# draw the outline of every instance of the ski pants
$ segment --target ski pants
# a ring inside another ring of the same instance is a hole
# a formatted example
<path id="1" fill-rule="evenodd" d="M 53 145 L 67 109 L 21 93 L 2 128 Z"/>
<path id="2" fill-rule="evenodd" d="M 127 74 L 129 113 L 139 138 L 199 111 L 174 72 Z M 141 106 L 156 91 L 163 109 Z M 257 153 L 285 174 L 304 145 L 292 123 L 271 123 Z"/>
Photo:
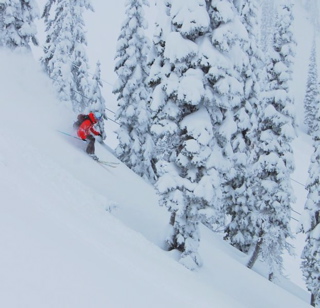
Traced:
<path id="1" fill-rule="evenodd" d="M 86 139 L 89 141 L 88 144 L 87 148 L 86 149 L 87 154 L 94 154 L 95 152 L 95 139 L 92 135 L 88 135 Z"/>

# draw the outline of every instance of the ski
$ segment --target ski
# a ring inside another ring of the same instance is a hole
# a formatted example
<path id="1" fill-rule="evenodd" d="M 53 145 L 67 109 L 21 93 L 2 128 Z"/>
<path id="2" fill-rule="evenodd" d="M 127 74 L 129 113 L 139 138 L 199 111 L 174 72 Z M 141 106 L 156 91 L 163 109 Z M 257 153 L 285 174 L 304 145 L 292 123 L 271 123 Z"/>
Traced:
<path id="1" fill-rule="evenodd" d="M 76 139 L 79 140 L 86 142 L 88 141 L 82 139 L 78 137 L 62 131 L 58 130 L 56 131 L 60 133 Z"/>
<path id="2" fill-rule="evenodd" d="M 89 157 L 90 157 L 95 161 L 99 163 L 101 165 L 115 168 L 119 164 L 118 162 L 104 161 L 100 160 L 95 154 L 91 154 L 91 156 L 89 153 Z"/>
<path id="3" fill-rule="evenodd" d="M 96 160 L 98 163 L 104 166 L 115 168 L 117 167 L 118 163 L 108 162 L 97 160 Z"/>
<path id="4" fill-rule="evenodd" d="M 118 164 L 119 166 L 119 162 L 103 161 L 99 159 L 96 155 L 92 155 L 91 158 L 95 161 L 104 166 L 115 168 L 116 168 Z M 77 137 L 65 132 L 58 130 L 56 130 L 60 133 L 79 140 L 87 142 L 86 140 L 82 140 L 81 138 Z"/>
<path id="5" fill-rule="evenodd" d="M 108 165 L 115 165 L 113 166 L 119 165 L 119 162 L 104 161 L 100 160 L 99 161 L 100 163 Z"/>

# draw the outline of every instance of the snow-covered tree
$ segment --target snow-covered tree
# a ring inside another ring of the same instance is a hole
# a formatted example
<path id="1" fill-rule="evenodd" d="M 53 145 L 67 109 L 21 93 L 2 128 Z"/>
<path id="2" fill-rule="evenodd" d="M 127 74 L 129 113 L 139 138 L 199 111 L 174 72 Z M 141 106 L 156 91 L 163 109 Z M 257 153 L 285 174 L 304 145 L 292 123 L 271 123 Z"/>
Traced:
<path id="1" fill-rule="evenodd" d="M 16 49 L 25 49 L 30 50 L 30 42 L 38 46 L 38 42 L 36 37 L 37 31 L 36 26 L 34 22 L 39 16 L 39 10 L 37 4 L 35 0 L 4 0 L 0 2 L 0 19 L 1 17 L 0 26 L 1 26 L 0 31 L 1 45 L 9 48 L 13 50 Z"/>
<path id="2" fill-rule="evenodd" d="M 251 268 L 259 255 L 269 265 L 269 280 L 282 271 L 282 254 L 285 248 L 290 251 L 291 247 L 286 239 L 292 237 L 289 224 L 291 215 L 291 204 L 294 200 L 293 192 L 290 181 L 290 176 L 294 169 L 293 156 L 291 142 L 295 138 L 294 121 L 294 104 L 289 92 L 289 83 L 292 77 L 292 66 L 294 54 L 293 50 L 294 44 L 292 29 L 293 16 L 292 16 L 292 4 L 280 5 L 273 42 L 273 48 L 267 68 L 267 86 L 264 101 L 258 112 L 258 137 L 255 149 L 256 157 L 253 166 L 253 175 L 255 179 L 251 188 L 254 198 L 252 208 L 251 219 L 255 228 L 255 245 L 248 266 Z"/>
<path id="3" fill-rule="evenodd" d="M 150 112 L 148 104 L 150 94 L 148 88 L 146 80 L 149 74 L 149 69 L 147 65 L 147 55 L 150 48 L 150 44 L 146 36 L 145 31 L 147 27 L 147 23 L 144 16 L 144 5 L 148 5 L 148 0 L 130 0 L 126 2 L 126 18 L 122 26 L 120 35 L 118 39 L 115 70 L 118 76 L 114 89 L 114 93 L 118 94 L 118 104 L 119 108 L 116 114 L 116 118 L 120 125 L 117 134 L 119 144 L 116 150 L 117 155 L 121 161 L 138 174 L 144 178 L 154 183 L 155 177 L 151 159 L 154 146 L 150 131 Z"/>
<path id="4" fill-rule="evenodd" d="M 57 2 L 54 0 L 49 0 L 46 5 L 42 16 L 45 20 L 47 37 L 44 46 L 44 54 L 41 60 L 43 67 L 51 79 L 58 93 L 58 96 L 61 101 L 70 101 L 71 97 L 71 88 L 73 83 L 71 75 L 72 63 L 71 55 L 72 43 L 72 26 L 71 5 L 71 1 L 65 1 L 61 0 Z M 55 9 L 55 15 L 54 19 L 50 19 L 50 13 Z"/>
<path id="5" fill-rule="evenodd" d="M 166 206 L 171 213 L 171 234 L 167 237 L 168 249 L 178 249 L 181 253 L 180 262 L 188 268 L 193 269 L 201 265 L 201 261 L 198 251 L 200 238 L 199 231 L 199 222 L 211 223 L 219 221 L 219 212 L 221 204 L 221 197 L 220 176 L 218 166 L 223 169 L 223 154 L 220 146 L 214 147 L 214 134 L 211 116 L 214 114 L 214 100 L 208 72 L 217 63 L 228 66 L 228 60 L 222 56 L 218 59 L 213 47 L 211 20 L 207 8 L 207 3 L 203 0 L 174 0 L 157 2 L 158 7 L 163 13 L 157 23 L 156 32 L 154 39 L 155 54 L 149 81 L 153 88 L 151 107 L 154 122 L 151 130 L 155 136 L 157 159 L 157 169 L 159 176 L 156 186 L 160 195 L 160 204 Z M 214 74 L 217 67 L 214 67 L 210 73 Z"/>
<path id="6" fill-rule="evenodd" d="M 314 128 L 313 140 L 314 142 L 314 150 L 309 169 L 309 178 L 306 187 L 308 194 L 302 218 L 302 230 L 306 235 L 306 243 L 302 253 L 302 269 L 308 290 L 311 292 L 311 305 L 318 307 L 320 307 L 320 243 L 320 173 L 320 127 L 319 124 Z M 320 122 L 320 109 L 318 104 L 316 107 L 316 119 L 318 124 Z"/>
<path id="7" fill-rule="evenodd" d="M 105 106 L 105 100 L 101 92 L 101 87 L 102 89 L 103 85 L 101 81 L 101 65 L 99 61 L 98 61 L 96 65 L 96 69 L 91 82 L 91 87 L 89 95 L 90 99 L 89 103 L 87 107 L 87 112 L 89 112 L 93 110 L 96 111 L 100 112 L 103 116 L 104 119 L 107 120 L 107 117 L 105 111 L 106 107 Z M 106 135 L 104 127 L 104 123 L 103 121 L 99 121 L 97 125 L 99 126 L 99 130 L 102 135 L 102 139 L 106 139 Z"/>
<path id="8" fill-rule="evenodd" d="M 314 39 L 309 62 L 308 79 L 307 78 L 306 92 L 304 100 L 305 115 L 305 119 L 304 123 L 307 125 L 309 134 L 313 134 L 318 121 L 316 120 L 317 116 L 318 105 L 320 104 L 320 97 L 318 79 L 318 72 L 316 56 L 316 40 Z"/>
<path id="9" fill-rule="evenodd" d="M 5 26 L 4 22 L 5 16 L 6 0 L 0 0 L 0 47 L 2 47 L 4 43 L 5 30 Z"/>
<path id="10" fill-rule="evenodd" d="M 223 204 L 220 199 L 214 202 L 216 224 L 224 224 L 225 214 L 233 215 L 236 207 L 242 207 L 243 197 L 239 195 L 245 194 L 245 179 L 247 142 L 246 137 L 246 129 L 251 126 L 249 114 L 250 110 L 250 103 L 246 101 L 244 92 L 246 76 L 249 72 L 249 65 L 247 51 L 249 38 L 235 5 L 241 10 L 241 4 L 226 0 L 224 1 L 209 1 L 207 6 L 210 22 L 210 29 L 207 34 L 199 43 L 201 57 L 199 61 L 205 78 L 205 83 L 210 91 L 209 103 L 206 107 L 209 113 L 214 134 L 211 144 L 212 154 L 215 162 L 213 170 L 218 174 L 220 185 L 223 189 Z M 233 237 L 231 229 L 227 231 L 227 237 Z M 220 193 L 219 189 L 215 189 L 218 197 Z"/>
<path id="11" fill-rule="evenodd" d="M 88 70 L 89 70 L 88 59 L 85 48 L 87 44 L 84 27 L 85 25 L 83 16 L 84 10 L 93 10 L 91 4 L 91 0 L 75 0 L 72 10 L 73 18 L 73 30 L 72 28 L 73 45 L 71 50 L 72 52 L 72 69 L 71 69 L 74 85 L 71 90 L 71 98 L 75 110 L 82 111 L 88 104 L 88 97 L 90 94 L 91 87 L 90 84 Z"/>
<path id="12" fill-rule="evenodd" d="M 242 49 L 247 53 L 241 62 L 242 65 L 238 69 L 241 75 L 244 89 L 241 103 L 234 108 L 234 119 L 237 125 L 237 131 L 233 135 L 231 140 L 232 148 L 234 153 L 233 160 L 235 171 L 235 175 L 229 183 L 226 207 L 226 211 L 230 216 L 230 221 L 226 227 L 226 233 L 225 238 L 229 240 L 232 245 L 236 247 L 241 251 L 247 253 L 253 242 L 254 233 L 252 223 L 248 214 L 251 211 L 249 199 L 253 197 L 249 195 L 252 183 L 255 179 L 251 178 L 250 169 L 251 162 L 250 155 L 256 138 L 257 124 L 257 117 L 256 112 L 259 108 L 260 100 L 260 83 L 259 74 L 262 65 L 260 48 L 258 48 L 258 28 L 259 30 L 257 0 L 251 0 L 247 1 L 239 0 L 235 0 L 234 2 L 239 14 L 248 34 L 247 40 L 240 41 Z"/>
<path id="13" fill-rule="evenodd" d="M 158 13 L 158 18 L 155 23 L 155 29 L 148 63 L 150 70 L 149 78 L 147 80 L 152 93 L 150 97 L 150 104 L 152 112 L 152 123 L 161 123 L 162 113 L 162 101 L 164 100 L 163 95 L 163 86 L 159 86 L 163 80 L 163 76 L 166 76 L 169 68 L 167 63 L 165 67 L 164 51 L 166 42 L 165 42 L 167 34 L 171 32 L 170 7 L 171 7 L 168 1 L 164 0 L 157 0 L 155 5 Z M 166 161 L 172 152 L 175 142 L 171 142 L 170 138 L 175 138 L 173 134 L 167 135 L 163 135 L 153 132 L 152 135 L 154 142 L 154 148 L 152 160 L 155 166 L 156 162 L 164 158 Z M 156 169 L 156 177 L 158 177 Z"/>
<path id="14" fill-rule="evenodd" d="M 44 54 L 41 60 L 45 70 L 51 78 L 61 101 L 71 101 L 74 111 L 83 111 L 88 104 L 88 98 L 90 91 L 90 86 L 88 74 L 88 61 L 85 50 L 86 42 L 84 31 L 84 25 L 83 14 L 84 10 L 93 10 L 89 0 L 49 0 L 46 5 L 42 16 L 45 20 L 47 37 L 44 47 Z"/>
<path id="15" fill-rule="evenodd" d="M 302 222 L 301 231 L 306 234 L 306 243 L 301 256 L 303 261 L 301 266 L 308 290 L 311 292 L 311 306 L 320 307 L 320 265 L 319 263 L 320 255 L 320 182 L 320 109 L 319 94 L 317 78 L 316 47 L 314 41 L 311 53 L 305 101 L 306 115 L 306 123 L 308 126 L 313 139 L 314 152 L 311 158 L 309 169 L 309 178 L 306 187 L 308 192 L 307 199 L 302 217 Z"/>

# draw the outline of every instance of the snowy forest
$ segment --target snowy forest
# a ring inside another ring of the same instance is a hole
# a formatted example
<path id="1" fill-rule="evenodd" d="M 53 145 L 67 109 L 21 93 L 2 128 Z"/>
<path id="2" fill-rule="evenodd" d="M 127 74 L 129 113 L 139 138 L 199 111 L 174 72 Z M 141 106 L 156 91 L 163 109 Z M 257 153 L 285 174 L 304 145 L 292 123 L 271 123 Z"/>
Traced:
<path id="1" fill-rule="evenodd" d="M 291 242 L 295 231 L 291 230 L 292 205 L 296 199 L 291 179 L 295 166 L 292 143 L 302 129 L 312 139 L 314 152 L 309 163 L 309 176 L 306 187 L 308 193 L 301 218 L 299 231 L 305 235 L 306 240 L 302 255 L 301 269 L 312 306 L 320 308 L 320 91 L 317 44 L 320 31 L 319 16 L 320 3 L 314 0 L 302 0 L 298 3 L 308 12 L 314 31 L 303 103 L 296 102 L 293 93 L 292 80 L 297 44 L 293 28 L 294 20 L 293 11 L 297 1 L 237 0 L 127 0 L 123 8 L 125 17 L 117 38 L 113 69 L 117 77 L 112 92 L 117 102 L 114 119 L 111 119 L 103 89 L 101 64 L 105 59 L 100 59 L 94 68 L 90 68 L 84 14 L 95 9 L 90 0 L 43 0 L 43 11 L 36 0 L 0 0 L 0 47 L 14 53 L 32 53 L 35 45 L 42 49 L 40 65 L 51 81 L 58 100 L 76 115 L 96 110 L 103 114 L 104 121 L 99 124 L 102 140 L 106 140 L 105 121 L 117 122 L 115 154 L 119 160 L 156 189 L 159 199 L 159 205 L 169 212 L 169 228 L 165 237 L 165 250 L 179 252 L 179 262 L 191 271 L 196 271 L 204 265 L 199 250 L 201 242 L 200 225 L 204 225 L 214 232 L 222 235 L 224 241 L 246 255 L 246 266 L 251 270 L 259 259 L 266 265 L 270 282 L 283 275 L 283 253 L 294 254 L 294 248 Z M 44 43 L 38 40 L 38 22 L 44 25 Z M 304 123 L 297 121 L 297 103 L 302 106 Z M 151 5 L 156 16 L 149 17 Z"/>

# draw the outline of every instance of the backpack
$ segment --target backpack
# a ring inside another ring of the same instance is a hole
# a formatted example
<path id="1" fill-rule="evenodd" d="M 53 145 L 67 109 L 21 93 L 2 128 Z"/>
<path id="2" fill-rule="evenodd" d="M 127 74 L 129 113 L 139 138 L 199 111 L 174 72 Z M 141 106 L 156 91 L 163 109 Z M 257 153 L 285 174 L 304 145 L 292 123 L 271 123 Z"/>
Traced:
<path id="1" fill-rule="evenodd" d="M 73 125 L 74 129 L 78 130 L 78 129 L 83 122 L 88 119 L 91 121 L 89 115 L 81 114 L 80 113 L 77 117 L 77 121 L 76 122 L 75 121 Z"/>

